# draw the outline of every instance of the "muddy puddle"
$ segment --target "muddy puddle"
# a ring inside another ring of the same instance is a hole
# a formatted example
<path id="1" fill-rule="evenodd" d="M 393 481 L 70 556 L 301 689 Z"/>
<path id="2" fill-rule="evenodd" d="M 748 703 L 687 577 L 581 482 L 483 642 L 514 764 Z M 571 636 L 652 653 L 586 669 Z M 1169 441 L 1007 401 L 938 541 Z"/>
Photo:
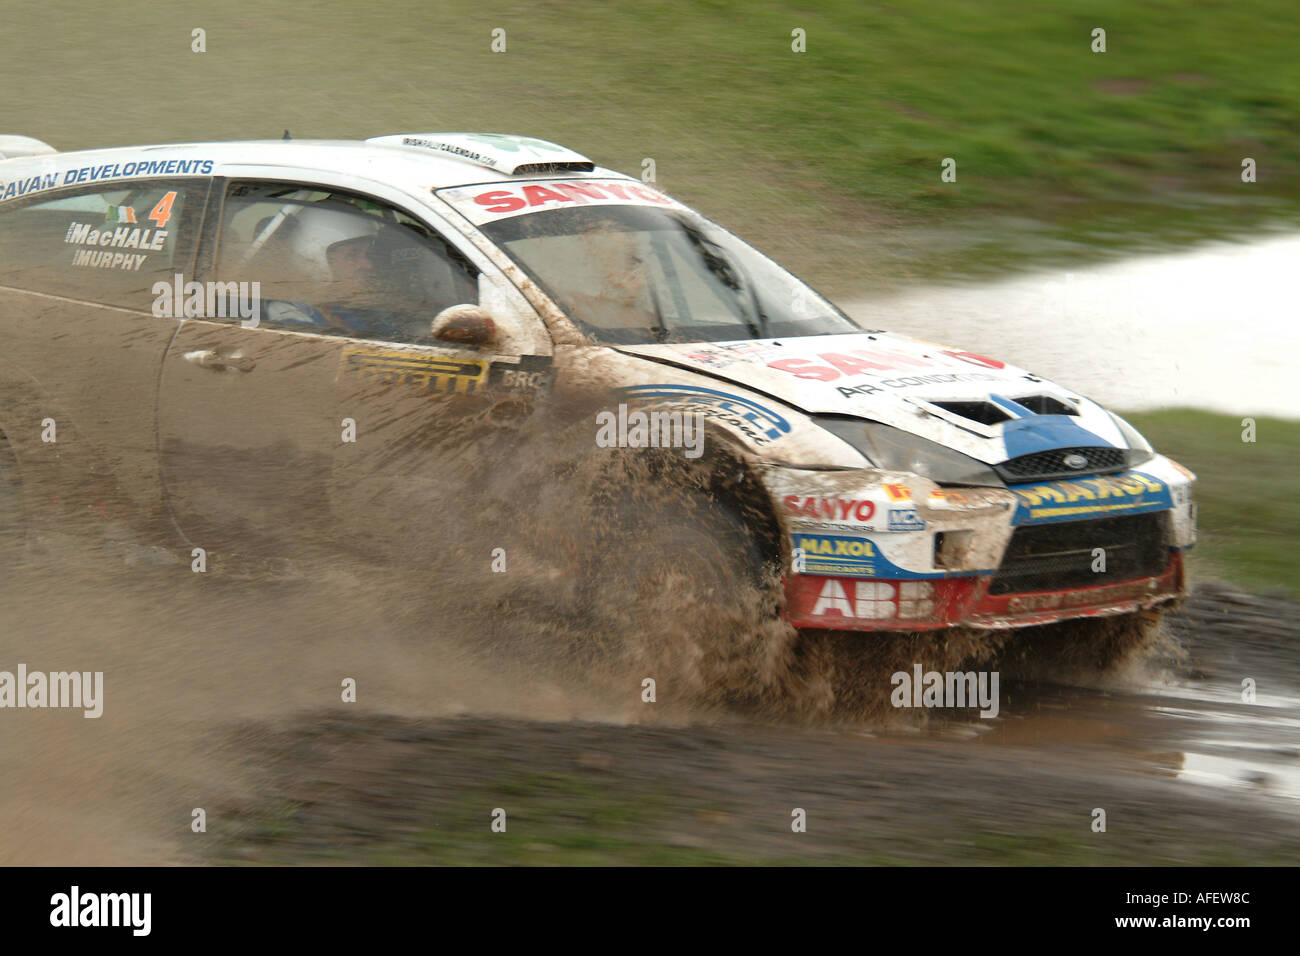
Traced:
<path id="1" fill-rule="evenodd" d="M 1300 310 L 1294 290 L 1295 263 L 1300 256 L 1300 236 L 1277 235 L 1250 241 L 1208 243 L 1193 250 L 1137 256 L 1119 262 L 1037 272 L 1001 280 L 929 286 L 877 298 L 840 302 L 847 313 L 867 328 L 881 328 L 995 356 L 1063 384 L 1113 409 L 1134 410 L 1184 406 L 1240 415 L 1300 416 L 1300 394 L 1294 385 L 1294 356 L 1300 343 Z"/>

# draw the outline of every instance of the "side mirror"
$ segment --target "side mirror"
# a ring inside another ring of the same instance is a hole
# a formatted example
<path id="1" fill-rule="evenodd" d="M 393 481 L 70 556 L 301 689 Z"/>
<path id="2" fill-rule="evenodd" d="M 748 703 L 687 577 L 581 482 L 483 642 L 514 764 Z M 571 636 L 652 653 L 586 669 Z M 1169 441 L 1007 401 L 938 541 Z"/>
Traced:
<path id="1" fill-rule="evenodd" d="M 468 304 L 459 304 L 447 308 L 438 313 L 431 322 L 430 335 L 434 340 L 458 344 L 476 346 L 489 346 L 495 343 L 497 336 L 496 324 L 489 313 L 480 306 Z"/>

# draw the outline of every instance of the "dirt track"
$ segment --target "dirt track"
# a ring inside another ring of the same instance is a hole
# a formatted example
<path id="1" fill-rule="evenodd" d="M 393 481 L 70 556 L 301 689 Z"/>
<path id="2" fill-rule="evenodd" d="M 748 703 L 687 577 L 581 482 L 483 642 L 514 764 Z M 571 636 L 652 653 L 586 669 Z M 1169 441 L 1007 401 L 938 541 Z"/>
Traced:
<path id="1" fill-rule="evenodd" d="M 95 721 L 67 711 L 4 711 L 1 862 L 27 864 L 202 862 L 728 862 L 1293 863 L 1300 858 L 1300 664 L 1294 603 L 1207 585 L 1169 627 L 1188 653 L 1183 660 L 1164 652 L 1090 687 L 1005 682 L 1000 716 L 993 720 L 791 720 L 641 702 L 637 693 L 512 666 L 499 650 L 475 654 L 462 639 L 413 639 L 382 596 L 344 573 L 329 581 L 201 581 L 163 568 L 107 585 L 49 584 L 36 570 L 6 581 L 2 667 L 104 669 L 105 716 Z M 340 676 L 357 678 L 358 703 L 340 702 Z M 792 809 L 807 810 L 807 833 L 790 832 Z M 1241 679 L 1257 682 L 1257 702 L 1241 703 Z M 506 810 L 507 833 L 490 832 L 492 810 Z M 1107 832 L 1090 830 L 1094 807 L 1107 810 Z M 207 833 L 190 831 L 195 807 L 207 812 Z"/>

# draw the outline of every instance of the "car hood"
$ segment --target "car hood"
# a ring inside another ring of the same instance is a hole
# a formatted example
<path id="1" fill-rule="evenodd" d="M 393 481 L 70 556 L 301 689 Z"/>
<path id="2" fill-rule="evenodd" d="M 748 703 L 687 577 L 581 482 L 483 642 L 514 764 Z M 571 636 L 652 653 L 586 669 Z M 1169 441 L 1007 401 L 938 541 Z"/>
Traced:
<path id="1" fill-rule="evenodd" d="M 618 351 L 701 373 L 767 395 L 811 415 L 854 416 L 897 427 L 991 464 L 1052 449 L 1069 448 L 1129 447 L 1114 419 L 1095 403 L 1015 366 L 987 356 L 891 333 L 865 332 L 848 334 L 685 344 L 617 346 Z"/>

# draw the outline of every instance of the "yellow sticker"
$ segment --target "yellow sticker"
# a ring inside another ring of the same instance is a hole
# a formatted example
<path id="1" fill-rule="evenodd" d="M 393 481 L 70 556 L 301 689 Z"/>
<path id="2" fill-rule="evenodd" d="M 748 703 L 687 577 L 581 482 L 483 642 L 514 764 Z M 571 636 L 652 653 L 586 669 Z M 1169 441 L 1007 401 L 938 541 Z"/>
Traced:
<path id="1" fill-rule="evenodd" d="M 346 349 L 344 359 L 347 370 L 358 374 L 369 383 L 388 386 L 403 386 L 422 391 L 468 393 L 476 391 L 485 381 L 489 362 L 398 350 L 370 349 Z"/>

